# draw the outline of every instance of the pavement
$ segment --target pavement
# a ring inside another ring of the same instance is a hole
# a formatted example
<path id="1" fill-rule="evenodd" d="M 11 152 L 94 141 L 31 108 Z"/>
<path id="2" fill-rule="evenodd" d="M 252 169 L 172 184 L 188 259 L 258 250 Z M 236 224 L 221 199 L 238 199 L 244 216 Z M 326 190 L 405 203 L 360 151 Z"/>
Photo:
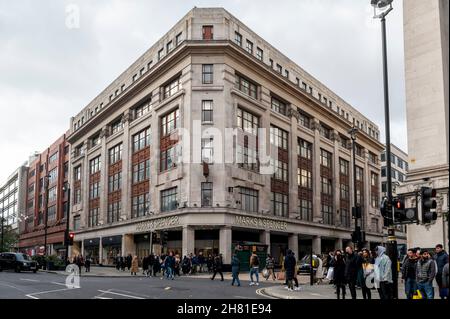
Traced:
<path id="1" fill-rule="evenodd" d="M 213 281 L 210 280 L 211 274 L 203 273 L 187 276 L 175 277 L 175 280 L 161 279 L 160 275 L 156 277 L 144 277 L 141 270 L 137 276 L 133 276 L 127 271 L 123 272 L 111 267 L 91 267 L 91 272 L 87 273 L 83 270 L 79 279 L 79 287 L 71 287 L 66 285 L 66 281 L 71 277 L 69 273 L 62 271 L 39 271 L 35 274 L 31 273 L 17 273 L 5 271 L 0 272 L 0 299 L 17 298 L 24 298 L 39 299 L 43 298 L 58 299 L 66 298 L 71 299 L 118 299 L 157 299 L 161 298 L 178 299 L 259 299 L 263 298 L 276 299 L 336 299 L 335 290 L 333 286 L 325 282 L 321 284 L 310 286 L 308 275 L 298 275 L 300 289 L 295 291 L 288 291 L 283 280 L 267 280 L 260 276 L 260 285 L 251 286 L 248 272 L 240 273 L 241 287 L 231 286 L 231 273 L 224 273 L 224 282 L 220 281 L 220 276 Z M 399 283 L 399 299 L 405 299 L 403 285 Z M 380 299 L 377 290 L 372 290 L 372 299 Z M 357 293 L 358 299 L 362 299 L 362 292 L 358 288 Z M 348 288 L 346 298 L 351 298 Z"/>

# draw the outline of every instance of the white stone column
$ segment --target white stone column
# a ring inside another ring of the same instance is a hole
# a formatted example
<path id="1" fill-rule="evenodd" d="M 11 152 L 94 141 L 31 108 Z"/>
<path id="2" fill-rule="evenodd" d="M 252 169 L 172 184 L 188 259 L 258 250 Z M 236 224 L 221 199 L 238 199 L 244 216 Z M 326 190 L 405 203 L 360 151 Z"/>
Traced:
<path id="1" fill-rule="evenodd" d="M 107 135 L 107 128 L 103 128 L 101 135 L 101 155 L 100 159 L 101 163 L 100 172 L 100 181 L 99 192 L 100 196 L 99 211 L 99 220 L 104 226 L 107 222 L 107 217 L 108 195 L 108 177 L 109 157 L 108 150 L 106 144 Z"/>
<path id="2" fill-rule="evenodd" d="M 291 126 L 289 152 L 289 210 L 287 216 L 292 217 L 297 216 L 298 208 L 298 191 L 297 180 L 298 158 L 297 150 L 298 138 L 298 131 L 297 129 L 298 121 L 296 116 L 291 116 Z M 294 115 L 298 114 L 295 106 L 290 106 L 293 108 L 290 112 Z M 296 213 L 292 216 L 291 213 Z"/>
<path id="3" fill-rule="evenodd" d="M 321 211 L 321 199 L 320 160 L 320 155 L 321 151 L 320 146 L 320 135 L 319 131 L 320 123 L 317 119 L 313 119 L 312 124 L 312 128 L 314 131 L 313 159 L 313 222 L 320 222 L 323 218 Z"/>
<path id="4" fill-rule="evenodd" d="M 288 248 L 293 251 L 297 259 L 298 259 L 299 254 L 298 239 L 298 234 L 289 234 L 288 241 Z"/>
<path id="5" fill-rule="evenodd" d="M 82 240 L 81 243 L 81 254 L 84 258 L 85 257 L 85 253 L 84 240 Z"/>
<path id="6" fill-rule="evenodd" d="M 124 252 L 123 250 L 123 255 L 125 256 L 129 254 L 131 254 L 133 257 L 136 253 L 136 246 L 134 242 L 134 235 L 132 234 L 124 234 L 122 237 L 122 245 Z"/>
<path id="7" fill-rule="evenodd" d="M 131 219 L 130 198 L 131 191 L 132 169 L 131 165 L 132 161 L 132 143 L 130 143 L 129 124 L 130 119 L 130 115 L 126 113 L 124 116 L 123 121 L 124 126 L 123 129 L 122 155 L 122 174 L 121 197 L 121 202 L 122 208 L 121 215 L 127 216 L 127 219 Z M 121 217 L 119 215 L 119 220 Z"/>
<path id="8" fill-rule="evenodd" d="M 231 227 L 227 226 L 225 226 L 220 229 L 219 238 L 219 252 L 222 254 L 223 258 L 223 263 L 226 264 L 230 264 L 231 262 L 231 258 L 232 254 L 231 250 L 232 240 L 232 231 Z"/>
<path id="9" fill-rule="evenodd" d="M 268 246 L 267 251 L 268 254 L 271 254 L 271 248 L 270 235 L 270 231 L 262 231 L 264 232 L 260 233 L 260 242 Z"/>
<path id="10" fill-rule="evenodd" d="M 338 132 L 334 130 L 333 133 L 334 148 L 333 161 L 333 186 L 334 190 L 333 207 L 334 205 L 333 213 L 333 217 L 334 225 L 340 225 L 340 218 L 341 214 L 340 209 L 340 177 L 339 148 L 340 138 Z M 337 213 L 339 209 L 339 215 Z"/>
<path id="11" fill-rule="evenodd" d="M 99 264 L 103 265 L 103 252 L 102 237 L 100 237 L 99 240 Z"/>
<path id="12" fill-rule="evenodd" d="M 188 226 L 183 226 L 182 233 L 182 257 L 189 255 L 190 253 L 194 253 L 195 247 L 195 231 L 192 227 Z"/>
<path id="13" fill-rule="evenodd" d="M 313 236 L 312 241 L 312 248 L 313 254 L 321 254 L 321 237 L 319 236 Z"/>
<path id="14" fill-rule="evenodd" d="M 335 250 L 343 250 L 343 245 L 342 240 L 341 238 L 337 238 L 336 240 L 335 238 Z"/>

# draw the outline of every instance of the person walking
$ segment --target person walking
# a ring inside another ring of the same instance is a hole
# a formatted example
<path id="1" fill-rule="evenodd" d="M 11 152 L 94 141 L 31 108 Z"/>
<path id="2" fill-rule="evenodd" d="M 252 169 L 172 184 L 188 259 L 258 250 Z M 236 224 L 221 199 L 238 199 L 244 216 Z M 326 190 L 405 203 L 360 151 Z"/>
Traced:
<path id="1" fill-rule="evenodd" d="M 345 299 L 346 291 L 346 287 L 345 272 L 346 266 L 345 262 L 344 257 L 341 250 L 336 250 L 334 254 L 333 273 L 333 281 L 336 287 L 337 300 L 338 299 L 340 299 L 341 293 L 342 291 L 342 299 Z"/>
<path id="2" fill-rule="evenodd" d="M 221 277 L 221 281 L 224 281 L 223 273 L 222 272 L 223 261 L 222 260 L 222 256 L 219 254 L 214 257 L 213 270 L 213 275 L 210 280 L 214 280 L 217 273 L 219 273 Z"/>
<path id="3" fill-rule="evenodd" d="M 120 267 L 122 271 L 125 271 L 126 265 L 126 258 L 123 256 L 121 256 L 120 259 L 120 265 L 121 265 Z"/>
<path id="4" fill-rule="evenodd" d="M 417 259 L 414 249 L 408 249 L 407 256 L 401 267 L 401 274 L 402 282 L 404 282 L 405 288 L 405 294 L 408 299 L 412 299 L 417 289 L 416 277 L 416 273 Z"/>
<path id="5" fill-rule="evenodd" d="M 315 280 L 316 284 L 321 284 L 324 276 L 323 265 L 323 261 L 320 255 L 317 256 L 313 256 L 317 261 L 318 262 L 318 266 L 315 273 Z"/>
<path id="6" fill-rule="evenodd" d="M 416 269 L 416 274 L 417 286 L 418 290 L 423 294 L 424 299 L 434 299 L 434 294 L 433 281 L 436 275 L 436 264 L 434 260 L 430 258 L 429 252 L 425 250 L 422 253 L 421 259 L 417 262 Z"/>
<path id="7" fill-rule="evenodd" d="M 238 287 L 241 286 L 240 280 L 239 279 L 240 265 L 240 261 L 237 256 L 237 253 L 235 252 L 232 257 L 231 265 L 232 273 L 232 281 L 231 285 L 234 286 L 235 281 L 236 282 Z"/>
<path id="8" fill-rule="evenodd" d="M 172 251 L 171 251 L 168 256 L 167 255 L 164 262 L 164 266 L 166 274 L 166 278 L 169 279 L 174 280 L 174 272 L 175 262 L 175 258 Z"/>
<path id="9" fill-rule="evenodd" d="M 117 271 L 119 271 L 121 266 L 120 263 L 120 257 L 118 254 L 115 259 L 115 266 Z"/>
<path id="10" fill-rule="evenodd" d="M 362 252 L 362 279 L 360 283 L 361 289 L 362 289 L 363 299 L 371 299 L 371 280 L 373 276 L 374 271 L 373 260 L 372 260 L 370 251 L 367 249 L 363 249 Z"/>
<path id="11" fill-rule="evenodd" d="M 377 246 L 376 251 L 377 256 L 375 260 L 375 280 L 378 284 L 379 289 L 378 290 L 380 297 L 380 299 L 385 300 L 393 299 L 393 291 L 392 286 L 393 282 L 392 277 L 392 263 L 389 257 L 385 253 L 386 249 L 382 246 Z"/>
<path id="12" fill-rule="evenodd" d="M 250 285 L 259 285 L 259 257 L 255 254 L 257 253 L 253 252 L 250 258 L 249 267 L 250 265 L 250 281 L 251 279 Z M 256 277 L 256 283 L 253 279 L 253 275 L 257 276 Z"/>
<path id="13" fill-rule="evenodd" d="M 126 266 L 128 271 L 130 271 L 132 264 L 132 259 L 133 259 L 130 253 L 126 258 Z"/>
<path id="14" fill-rule="evenodd" d="M 266 279 L 266 282 L 272 275 L 273 280 L 276 280 L 275 271 L 274 272 L 275 263 L 274 259 L 269 253 L 266 259 L 266 268 L 268 272 Z"/>
<path id="15" fill-rule="evenodd" d="M 152 254 L 151 253 L 148 257 L 148 275 L 151 276 L 155 276 L 156 274 L 154 272 L 155 256 Z"/>
<path id="16" fill-rule="evenodd" d="M 142 268 L 143 272 L 142 274 L 148 277 L 149 261 L 149 256 L 144 256 L 142 260 Z"/>
<path id="17" fill-rule="evenodd" d="M 443 290 L 442 294 L 444 295 L 445 299 L 448 299 L 449 297 L 449 261 L 447 256 L 447 262 L 445 266 L 443 267 L 442 280 L 442 290 Z"/>
<path id="18" fill-rule="evenodd" d="M 435 252 L 434 261 L 435 259 L 437 265 L 436 276 L 436 281 L 439 287 L 439 294 L 441 299 L 445 299 L 445 296 L 441 294 L 442 288 L 442 279 L 443 269 L 448 259 L 448 255 L 443 248 L 442 244 L 438 244 L 435 248 Z"/>
<path id="19" fill-rule="evenodd" d="M 328 283 L 333 284 L 334 270 L 334 262 L 335 264 L 334 252 L 330 251 L 327 257 L 327 272 L 326 279 L 330 282 Z"/>
<path id="20" fill-rule="evenodd" d="M 356 288 L 356 284 L 358 272 L 362 265 L 360 256 L 357 253 L 356 254 L 351 246 L 346 247 L 345 270 L 345 279 L 348 284 L 352 299 L 357 299 Z"/>
<path id="21" fill-rule="evenodd" d="M 91 260 L 90 256 L 88 256 L 85 261 L 85 272 L 90 272 Z"/>
<path id="22" fill-rule="evenodd" d="M 130 270 L 131 271 L 131 275 L 137 275 L 138 270 L 139 272 L 138 261 L 138 257 L 135 255 L 132 259 Z"/>
<path id="23" fill-rule="evenodd" d="M 284 266 L 286 274 L 287 286 L 289 291 L 294 291 L 293 282 L 295 274 L 295 269 L 296 263 L 294 255 L 293 257 L 293 252 L 289 249 L 287 252 L 284 262 Z"/>

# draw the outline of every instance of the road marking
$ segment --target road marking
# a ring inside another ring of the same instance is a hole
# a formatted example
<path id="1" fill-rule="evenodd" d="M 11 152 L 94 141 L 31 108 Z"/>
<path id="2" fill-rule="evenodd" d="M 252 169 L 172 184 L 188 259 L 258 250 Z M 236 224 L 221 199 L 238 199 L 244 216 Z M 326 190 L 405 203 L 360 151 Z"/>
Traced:
<path id="1" fill-rule="evenodd" d="M 54 282 L 50 282 L 53 284 L 57 285 L 66 286 L 66 287 L 68 286 L 64 283 Z"/>
<path id="2" fill-rule="evenodd" d="M 24 281 L 37 282 L 41 282 L 39 280 L 29 279 L 24 278 L 20 278 L 20 280 Z"/>
<path id="3" fill-rule="evenodd" d="M 40 299 L 34 296 L 35 295 L 37 295 L 49 293 L 63 291 L 75 289 L 79 289 L 81 287 L 75 287 L 73 288 L 69 288 L 61 289 L 46 291 L 38 292 L 30 294 L 24 295 L 27 297 L 34 299 Z"/>
<path id="4" fill-rule="evenodd" d="M 255 299 L 251 297 L 240 296 L 234 296 L 234 298 L 241 299 Z"/>
<path id="5" fill-rule="evenodd" d="M 103 293 L 106 294 L 112 294 L 121 296 L 126 297 L 132 298 L 135 299 L 146 299 L 144 298 L 143 298 L 135 296 L 124 294 L 108 291 L 100 290 L 99 290 L 98 291 Z"/>
<path id="6" fill-rule="evenodd" d="M 95 296 L 94 299 L 114 299 L 112 298 L 98 296 Z"/>
<path id="7" fill-rule="evenodd" d="M 23 290 L 18 287 L 11 285 L 8 284 L 3 282 L 0 282 L 0 285 L 6 286 L 12 288 L 16 289 L 22 292 L 27 292 Z"/>
<path id="8" fill-rule="evenodd" d="M 170 287 L 167 287 L 163 289 L 167 290 L 170 290 L 172 288 Z"/>
<path id="9" fill-rule="evenodd" d="M 311 295 L 316 296 L 323 296 L 321 294 L 315 293 L 310 293 Z"/>
<path id="10" fill-rule="evenodd" d="M 278 298 L 277 298 L 264 294 L 264 288 L 261 288 L 256 290 L 256 295 L 257 293 L 260 297 L 261 296 L 271 299 L 280 299 Z"/>

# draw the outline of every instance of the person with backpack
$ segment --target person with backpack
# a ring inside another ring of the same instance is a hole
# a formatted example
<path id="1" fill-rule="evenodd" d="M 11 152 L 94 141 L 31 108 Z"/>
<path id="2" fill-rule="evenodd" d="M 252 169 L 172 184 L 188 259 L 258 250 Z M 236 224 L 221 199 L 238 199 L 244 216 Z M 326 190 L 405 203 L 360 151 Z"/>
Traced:
<path id="1" fill-rule="evenodd" d="M 250 285 L 259 285 L 259 257 L 255 254 L 257 253 L 253 252 L 250 258 L 250 263 L 249 261 L 250 267 L 250 281 L 251 279 Z M 256 282 L 254 282 L 253 277 L 253 275 L 256 275 Z"/>

